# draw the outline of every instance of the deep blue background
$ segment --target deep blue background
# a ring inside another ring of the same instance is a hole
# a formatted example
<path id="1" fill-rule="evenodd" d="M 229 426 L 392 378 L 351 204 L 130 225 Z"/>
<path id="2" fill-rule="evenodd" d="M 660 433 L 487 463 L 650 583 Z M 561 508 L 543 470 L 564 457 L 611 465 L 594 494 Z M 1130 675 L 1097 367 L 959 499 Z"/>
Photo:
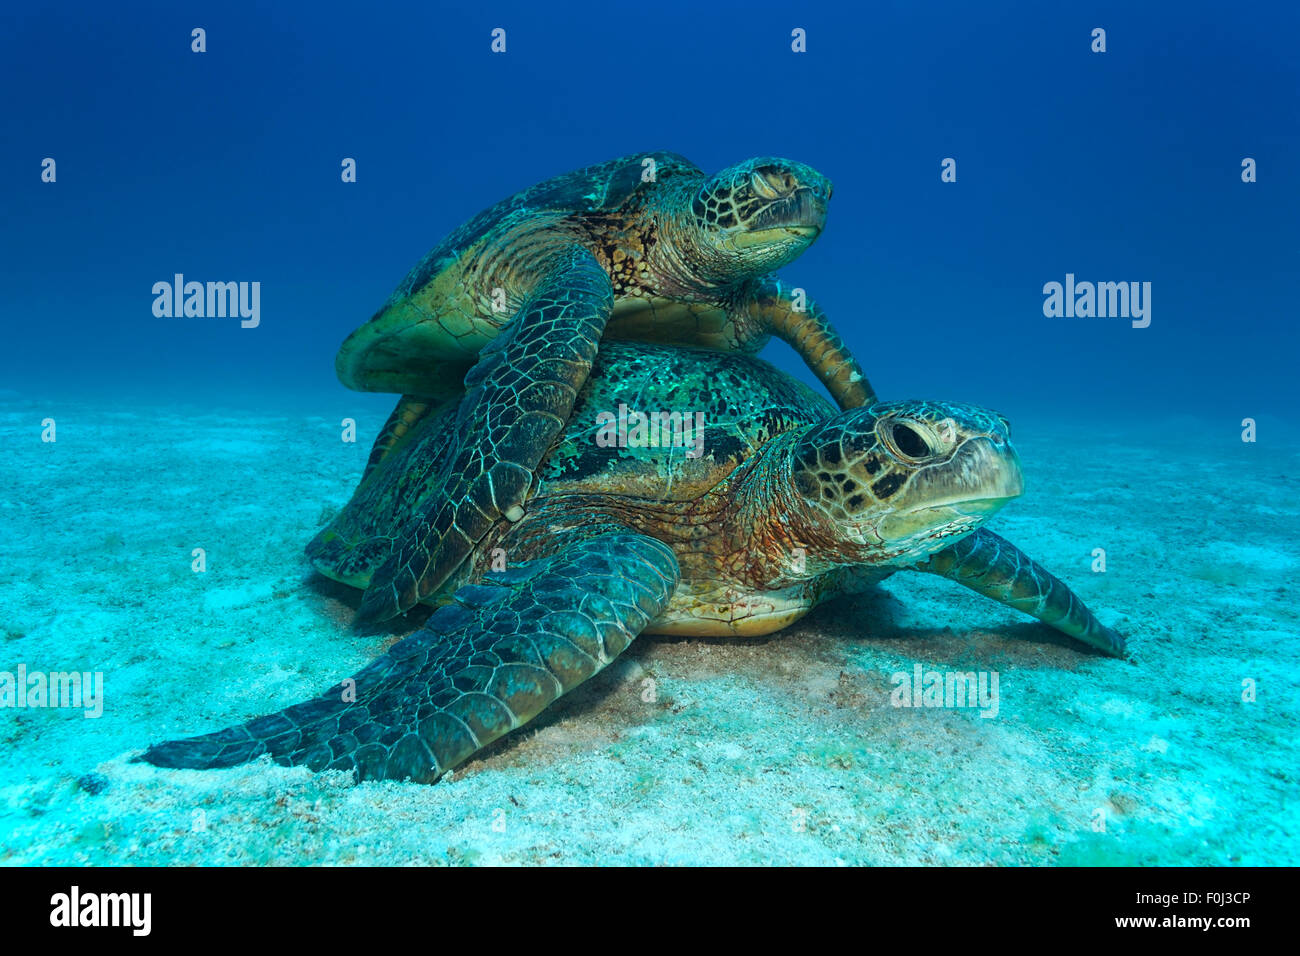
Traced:
<path id="1" fill-rule="evenodd" d="M 885 396 L 949 397 L 991 405 L 1013 415 L 1062 409 L 1083 414 L 1222 410 L 1227 416 L 1282 414 L 1296 401 L 1296 290 L 1300 275 L 1299 4 L 1042 4 L 830 4 L 745 3 L 425 4 L 88 4 L 6 5 L 0 35 L 0 179 L 1 387 L 39 398 L 153 396 L 267 403 L 290 394 L 348 399 L 333 375 L 333 355 L 344 336 L 373 313 L 411 266 L 454 225 L 523 186 L 591 162 L 655 148 L 679 151 L 710 172 L 750 155 L 779 154 L 814 164 L 836 183 L 828 230 L 805 256 L 782 272 L 823 303 Z M 178 271 L 195 280 L 261 280 L 262 327 L 243 331 L 235 320 L 155 319 L 150 286 Z M 1120 319 L 1045 319 L 1040 288 L 1070 271 L 1081 279 L 1152 281 L 1153 324 L 1139 331 Z M 777 343 L 765 355 L 793 371 L 803 366 Z M 940 159 L 958 159 L 958 183 L 940 183 Z M 340 182 L 342 157 L 358 159 L 359 183 Z M 491 54 L 489 31 L 508 30 L 508 54 Z M 193 26 L 207 28 L 208 53 L 189 52 Z M 40 183 L 40 160 L 58 160 L 58 184 Z M 1240 182 L 1242 157 L 1258 160 L 1259 183 Z M 809 52 L 789 52 L 793 26 L 807 29 Z M 1107 29 L 1108 53 L 1090 53 L 1090 30 Z"/>

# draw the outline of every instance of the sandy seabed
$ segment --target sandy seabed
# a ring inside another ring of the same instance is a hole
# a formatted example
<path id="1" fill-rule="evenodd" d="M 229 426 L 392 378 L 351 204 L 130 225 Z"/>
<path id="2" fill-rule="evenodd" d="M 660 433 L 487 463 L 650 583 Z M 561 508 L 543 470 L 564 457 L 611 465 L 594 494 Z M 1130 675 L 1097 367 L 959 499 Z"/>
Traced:
<path id="1" fill-rule="evenodd" d="M 71 709 L 0 709 L 0 862 L 7 864 L 945 864 L 1294 865 L 1300 861 L 1296 573 L 1300 565 L 1300 442 L 1262 425 L 1259 443 L 1243 444 L 1234 420 L 1016 426 L 1029 489 L 990 524 L 1071 584 L 1104 621 L 1130 638 L 1131 662 L 1090 654 L 1019 614 L 930 575 L 898 574 L 871 594 L 830 603 L 782 633 L 757 643 L 641 638 L 605 672 L 435 786 L 366 782 L 261 762 L 225 771 L 168 771 L 129 761 L 149 743 L 225 727 L 300 701 L 354 672 L 399 635 L 360 637 L 347 628 L 360 594 L 313 574 L 302 547 L 351 493 L 384 410 L 358 415 L 358 443 L 340 442 L 337 418 L 284 413 L 39 403 L 11 395 L 0 401 L 0 671 L 102 671 L 105 709 L 97 720 Z M 891 707 L 891 674 L 925 670 L 998 672 L 999 710 Z M 40 441 L 43 418 L 57 420 L 57 443 Z M 206 550 L 207 572 L 192 572 L 192 549 Z M 1092 572 L 1093 548 L 1106 549 L 1106 573 Z"/>

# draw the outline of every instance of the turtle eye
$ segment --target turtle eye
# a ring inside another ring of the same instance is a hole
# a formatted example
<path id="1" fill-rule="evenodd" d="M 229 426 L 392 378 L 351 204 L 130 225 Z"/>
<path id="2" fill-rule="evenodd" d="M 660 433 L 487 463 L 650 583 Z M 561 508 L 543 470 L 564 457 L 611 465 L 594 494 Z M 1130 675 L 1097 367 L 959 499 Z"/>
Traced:
<path id="1" fill-rule="evenodd" d="M 883 430 L 883 435 L 890 450 L 906 461 L 918 462 L 930 457 L 933 453 L 929 437 L 919 424 L 904 420 L 896 420 L 886 424 Z"/>
<path id="2" fill-rule="evenodd" d="M 760 171 L 756 170 L 751 173 L 750 182 L 752 189 L 760 196 L 768 200 L 774 200 L 780 197 L 781 194 L 773 183 Z"/>

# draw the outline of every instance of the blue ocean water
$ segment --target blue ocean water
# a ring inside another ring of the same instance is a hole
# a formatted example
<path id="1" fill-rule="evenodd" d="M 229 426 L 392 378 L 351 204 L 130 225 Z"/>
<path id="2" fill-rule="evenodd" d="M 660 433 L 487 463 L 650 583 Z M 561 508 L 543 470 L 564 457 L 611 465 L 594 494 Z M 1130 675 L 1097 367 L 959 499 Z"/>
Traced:
<path id="1" fill-rule="evenodd" d="M 1290 170 L 1298 138 L 1295 5 L 1267 2 L 1240 18 L 1218 3 L 1003 4 L 975 15 L 960 4 L 791 4 L 760 3 L 610 8 L 604 4 L 431 4 L 340 6 L 129 4 L 120 12 L 78 3 L 6 7 L 0 49 L 6 98 L 0 262 L 9 345 L 0 360 L 5 383 L 51 396 L 90 391 L 230 397 L 333 388 L 332 355 L 344 336 L 374 311 L 416 261 L 456 224 L 518 189 L 573 168 L 638 151 L 669 148 L 712 171 L 751 155 L 785 155 L 816 166 L 836 184 L 826 234 L 784 274 L 816 296 L 866 363 L 882 395 L 949 394 L 1014 412 L 1045 407 L 1107 414 L 1194 411 L 1224 401 L 1224 415 L 1280 415 L 1295 397 L 1294 331 L 1300 191 Z M 153 317 L 151 286 L 178 273 L 204 280 L 261 281 L 261 326 Z M 1152 282 L 1152 324 L 1140 331 L 1121 320 L 1044 318 L 1042 286 L 1070 273 L 1082 280 Z M 490 52 L 492 28 L 507 29 L 507 53 Z M 207 53 L 191 53 L 191 28 L 207 30 Z M 343 158 L 357 159 L 357 183 L 340 182 Z M 57 161 L 57 184 L 41 182 L 43 158 Z M 1241 182 L 1241 161 L 1257 160 L 1258 182 Z M 956 159 L 957 182 L 941 183 L 942 159 Z M 792 29 L 806 30 L 807 53 L 791 52 Z M 1093 28 L 1106 29 L 1106 53 L 1091 53 Z"/>
<path id="2" fill-rule="evenodd" d="M 354 668 L 377 649 L 349 636 L 313 668 L 302 660 L 346 628 L 306 602 L 285 613 L 296 639 L 257 629 L 269 602 L 302 601 L 301 546 L 349 493 L 393 398 L 347 392 L 334 379 L 334 352 L 431 246 L 462 221 L 520 188 L 583 165 L 647 150 L 674 150 L 710 172 L 755 154 L 793 157 L 835 182 L 826 233 L 783 273 L 824 307 L 882 395 L 948 398 L 993 407 L 1030 432 L 1021 453 L 1037 485 L 1019 529 L 1029 551 L 1056 557 L 1085 586 L 1093 546 L 1129 555 L 1114 590 L 1088 594 L 1147 649 L 1150 671 L 1109 681 L 1115 695 L 1081 706 L 1083 733 L 1105 734 L 1103 715 L 1126 722 L 1135 753 L 1167 758 L 1190 719 L 1168 694 L 1171 681 L 1219 717 L 1244 678 L 1294 687 L 1295 480 L 1300 226 L 1299 6 L 1270 1 L 1236 14 L 1228 4 L 870 4 L 760 3 L 275 5 L 269 4 L 8 5 L 0 14 L 0 89 L 4 93 L 0 246 L 0 365 L 10 534 L 5 643 L 11 659 L 102 659 L 135 709 L 94 736 L 40 715 L 11 726 L 3 779 L 11 798 L 2 861 L 131 860 L 140 852 L 83 822 L 87 792 L 67 782 L 158 737 L 207 730 L 293 702 Z M 1147 817 L 1120 783 L 1099 783 L 1099 799 L 1139 820 L 1122 852 L 1089 839 L 1082 862 L 1295 862 L 1294 785 L 1284 778 L 1293 708 L 1223 729 L 1223 741 L 1263 739 L 1257 762 L 1276 787 L 1250 806 L 1231 805 L 1229 757 L 1182 758 Z M 180 274 L 191 280 L 259 282 L 259 321 L 155 317 L 153 286 Z M 1136 282 L 1148 311 L 1143 318 L 1045 315 L 1045 285 Z M 784 861 L 1054 862 L 1052 856 L 1005 857 L 980 843 L 859 855 L 831 843 L 787 847 Z M 226 543 L 225 580 L 205 592 L 187 574 L 196 527 Z M 487 844 L 444 839 L 441 860 L 539 860 L 490 836 Z M 331 439 L 349 415 L 365 434 L 345 459 L 320 460 L 302 431 Z M 200 674 L 272 673 L 204 706 Z M 162 775 L 113 763 L 110 794 L 152 793 Z M 721 837 L 634 859 L 733 860 Z M 231 840 L 253 860 L 304 861 L 322 857 Z M 1227 819 L 1249 813 L 1269 820 L 1247 843 L 1226 838 Z M 1209 640 L 1204 670 L 1170 672 L 1188 644 Z M 159 673 L 145 657 L 173 646 L 192 670 Z M 776 342 L 764 357 L 812 383 L 799 358 Z M 857 754 L 820 756 L 808 778 L 873 758 Z M 1133 781 L 1144 772 L 1119 759 L 1084 775 Z M 38 443 L 44 417 L 59 419 L 61 462 Z M 591 862 L 619 859 L 618 848 L 585 834 Z M 164 790 L 153 816 L 164 822 L 188 797 Z M 705 760 L 732 761 L 717 724 Z M 337 808 L 340 834 L 366 813 L 354 803 Z M 746 700 L 745 688 L 709 685 L 717 700 Z M 1072 826 L 1044 817 L 1029 829 L 1055 835 Z M 1026 724 L 1050 737 L 1043 714 L 1026 705 Z M 1257 422 L 1257 442 L 1242 442 L 1243 419 Z M 492 52 L 493 29 L 505 29 L 506 52 Z M 234 647 L 256 656 L 215 666 Z M 206 52 L 191 50 L 193 29 L 205 30 Z"/>

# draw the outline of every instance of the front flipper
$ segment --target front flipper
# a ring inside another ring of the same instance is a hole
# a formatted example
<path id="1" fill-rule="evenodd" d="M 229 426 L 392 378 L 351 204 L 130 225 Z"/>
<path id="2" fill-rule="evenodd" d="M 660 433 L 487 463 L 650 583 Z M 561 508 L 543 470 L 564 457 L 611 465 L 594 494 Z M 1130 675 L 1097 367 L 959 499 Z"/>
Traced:
<path id="1" fill-rule="evenodd" d="M 850 352 L 821 309 L 800 290 L 796 299 L 796 292 L 774 277 L 768 277 L 762 282 L 750 311 L 751 316 L 759 325 L 785 341 L 796 351 L 824 385 L 842 409 L 871 405 L 877 400 L 875 393 L 858 361 Z"/>
<path id="2" fill-rule="evenodd" d="M 352 771 L 358 780 L 388 779 L 432 782 L 492 741 L 532 719 L 548 705 L 605 667 L 667 606 L 679 580 L 679 567 L 668 545 L 629 531 L 600 534 L 574 544 L 569 538 L 562 553 L 521 563 L 518 567 L 457 590 L 453 602 L 438 609 L 421 630 L 397 644 L 357 674 L 314 699 L 244 724 L 206 735 L 158 744 L 138 758 L 160 767 L 202 769 L 229 767 L 268 754 L 279 764 Z"/>
<path id="3" fill-rule="evenodd" d="M 358 612 L 358 625 L 378 623 L 400 614 L 439 589 L 501 517 L 518 519 L 539 462 L 566 424 L 578 392 L 586 380 L 612 309 L 613 295 L 609 277 L 588 250 L 575 246 L 561 257 L 501 336 L 484 348 L 464 383 L 469 390 L 461 404 L 451 437 L 459 442 L 445 475 L 445 494 L 432 496 L 402 531 L 402 537 L 390 558 L 375 573 Z"/>
<path id="4" fill-rule="evenodd" d="M 1125 638 L 1101 623 L 1074 593 L 1062 582 L 1014 545 L 987 529 L 981 529 L 936 554 L 914 568 L 951 579 L 977 592 L 1039 619 L 1065 634 L 1113 656 L 1125 657 Z"/>
<path id="5" fill-rule="evenodd" d="M 359 485 L 364 485 L 379 464 L 406 441 L 419 423 L 436 404 L 413 395 L 403 395 L 373 445 Z"/>

